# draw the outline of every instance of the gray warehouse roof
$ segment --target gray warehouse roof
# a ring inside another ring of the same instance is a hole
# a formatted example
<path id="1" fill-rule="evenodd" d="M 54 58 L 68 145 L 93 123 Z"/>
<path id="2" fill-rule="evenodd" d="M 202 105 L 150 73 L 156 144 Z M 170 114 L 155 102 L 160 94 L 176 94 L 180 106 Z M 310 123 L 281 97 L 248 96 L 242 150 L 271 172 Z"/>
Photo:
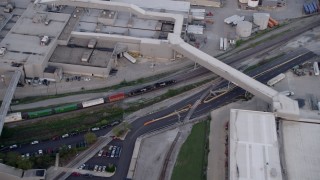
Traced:
<path id="1" fill-rule="evenodd" d="M 144 9 L 151 9 L 160 10 L 164 9 L 164 10 L 178 13 L 179 12 L 188 13 L 190 9 L 190 2 L 177 1 L 165 0 L 160 1 L 144 0 L 110 0 L 116 2 L 120 2 L 137 5 L 138 6 Z"/>
<path id="2" fill-rule="evenodd" d="M 279 151 L 276 130 L 275 117 L 273 113 L 272 113 L 232 109 L 230 113 L 230 118 L 229 125 L 230 129 L 229 164 L 229 180 L 282 180 L 282 176 L 280 164 Z"/>
<path id="3" fill-rule="evenodd" d="M 295 122 L 283 121 L 283 136 L 284 150 L 286 165 L 286 172 L 288 179 L 293 180 L 315 180 L 319 179 L 320 175 L 320 154 L 319 156 L 320 149 L 320 145 L 319 141 L 320 137 L 320 124 L 316 124 Z"/>
<path id="4" fill-rule="evenodd" d="M 47 63 L 48 57 L 52 51 L 50 50 L 55 48 L 55 41 L 62 31 L 70 16 L 69 14 L 56 13 L 44 12 L 44 6 L 33 7 L 31 3 L 21 16 L 16 23 L 0 43 L 0 47 L 6 47 L 7 49 L 6 53 L 0 57 L 0 72 L 15 69 L 11 65 L 12 62 L 16 63 L 33 65 L 37 65 L 37 67 L 43 67 L 41 68 L 37 68 L 36 72 L 42 72 Z M 49 36 L 50 40 L 49 44 L 45 46 L 40 46 L 40 41 L 43 36 Z M 51 20 L 49 24 L 45 26 L 44 21 L 48 19 Z"/>

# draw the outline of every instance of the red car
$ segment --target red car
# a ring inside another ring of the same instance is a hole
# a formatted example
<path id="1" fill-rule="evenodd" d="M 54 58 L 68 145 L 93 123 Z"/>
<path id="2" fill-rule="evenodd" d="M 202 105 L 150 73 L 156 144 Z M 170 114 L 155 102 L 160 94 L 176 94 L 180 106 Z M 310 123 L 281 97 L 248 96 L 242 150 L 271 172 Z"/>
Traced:
<path id="1" fill-rule="evenodd" d="M 73 176 L 81 176 L 81 173 L 77 172 L 73 172 L 72 175 Z"/>

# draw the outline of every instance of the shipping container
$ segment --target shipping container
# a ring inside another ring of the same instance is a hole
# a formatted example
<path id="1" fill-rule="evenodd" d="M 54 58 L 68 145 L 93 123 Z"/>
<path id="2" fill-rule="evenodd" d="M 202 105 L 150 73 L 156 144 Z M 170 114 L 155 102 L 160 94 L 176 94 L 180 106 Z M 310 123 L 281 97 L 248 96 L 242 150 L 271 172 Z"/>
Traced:
<path id="1" fill-rule="evenodd" d="M 5 119 L 5 123 L 13 122 L 22 120 L 22 117 L 21 112 L 16 112 L 18 113 L 12 113 L 7 115 Z"/>
<path id="2" fill-rule="evenodd" d="M 308 7 L 306 3 L 302 6 L 304 6 L 304 9 L 306 14 L 310 14 L 309 8 Z"/>
<path id="3" fill-rule="evenodd" d="M 285 78 L 285 74 L 282 73 L 280 74 L 275 77 L 271 79 L 267 82 L 267 85 L 272 86 L 279 82 L 283 79 Z"/>
<path id="4" fill-rule="evenodd" d="M 123 56 L 132 63 L 136 63 L 136 59 L 126 52 L 125 53 L 124 51 Z"/>
<path id="5" fill-rule="evenodd" d="M 30 118 L 34 118 L 46 116 L 53 114 L 52 111 L 52 109 L 46 109 L 42 110 L 33 112 L 28 112 L 28 117 Z"/>
<path id="6" fill-rule="evenodd" d="M 316 2 L 314 1 L 310 4 L 312 4 L 315 10 L 315 12 L 318 12 L 318 8 Z"/>
<path id="7" fill-rule="evenodd" d="M 317 62 L 314 62 L 313 66 L 314 70 L 314 74 L 317 76 L 319 75 L 319 67 Z"/>
<path id="8" fill-rule="evenodd" d="M 84 108 L 93 106 L 101 104 L 105 103 L 104 102 L 103 98 L 99 98 L 99 99 L 90 100 L 88 101 L 82 102 L 82 107 Z"/>
<path id="9" fill-rule="evenodd" d="M 66 105 L 54 108 L 55 113 L 60 113 L 72 111 L 78 109 L 77 104 L 68 104 L 70 105 Z"/>
<path id="10" fill-rule="evenodd" d="M 117 93 L 119 94 L 110 95 L 109 98 L 108 96 L 109 102 L 112 102 L 120 100 L 125 98 L 125 94 L 123 93 Z"/>
<path id="11" fill-rule="evenodd" d="M 312 5 L 308 4 L 308 6 L 310 13 L 314 13 L 314 10 Z"/>

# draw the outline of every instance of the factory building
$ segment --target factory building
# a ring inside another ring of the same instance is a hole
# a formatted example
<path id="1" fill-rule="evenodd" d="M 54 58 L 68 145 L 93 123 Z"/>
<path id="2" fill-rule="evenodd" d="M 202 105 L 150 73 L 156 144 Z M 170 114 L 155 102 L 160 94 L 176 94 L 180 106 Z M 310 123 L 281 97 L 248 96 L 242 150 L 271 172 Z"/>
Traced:
<path id="1" fill-rule="evenodd" d="M 270 179 L 275 180 L 283 180 L 282 176 L 278 143 L 277 137 L 275 117 L 273 113 L 261 112 L 235 109 L 231 109 L 230 113 L 229 130 L 229 180 L 266 180 Z"/>
<path id="2" fill-rule="evenodd" d="M 145 0 L 113 0 L 117 3 L 125 4 L 127 3 L 136 4 L 127 9 L 107 6 L 105 8 L 93 9 L 97 7 L 84 8 L 73 6 L 72 1 L 69 7 L 74 9 L 72 13 L 63 11 L 69 2 L 55 1 L 58 3 L 48 3 L 52 1 L 41 1 L 42 4 L 32 4 L 28 7 L 9 32 L 0 43 L 1 48 L 0 57 L 0 75 L 6 76 L 7 72 L 18 69 L 22 72 L 21 82 L 25 82 L 26 78 L 29 82 L 34 78 L 47 79 L 51 81 L 60 81 L 64 73 L 103 77 L 107 78 L 111 69 L 115 66 L 120 55 L 126 52 L 135 52 L 145 58 L 174 60 L 179 54 L 166 45 L 168 33 L 181 33 L 183 24 L 185 24 L 191 19 L 204 19 L 206 13 L 198 10 L 190 10 L 190 2 L 171 1 L 156 3 Z M 145 10 L 156 13 L 159 12 L 164 13 L 164 16 L 156 15 L 145 15 L 139 14 Z M 177 17 L 183 16 L 182 20 L 177 23 L 176 18 L 166 13 L 175 13 Z M 102 37 L 91 38 L 98 33 L 106 35 Z M 54 12 L 59 10 L 59 14 Z"/>

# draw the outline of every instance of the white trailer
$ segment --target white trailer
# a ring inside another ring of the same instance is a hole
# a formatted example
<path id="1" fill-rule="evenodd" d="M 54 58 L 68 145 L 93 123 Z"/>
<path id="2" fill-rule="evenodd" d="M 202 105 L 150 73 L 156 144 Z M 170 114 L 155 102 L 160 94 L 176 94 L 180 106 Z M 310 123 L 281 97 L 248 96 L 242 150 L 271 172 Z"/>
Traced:
<path id="1" fill-rule="evenodd" d="M 228 43 L 227 38 L 224 38 L 223 44 L 224 50 L 225 51 L 226 51 L 228 47 Z"/>
<path id="2" fill-rule="evenodd" d="M 279 82 L 283 79 L 285 78 L 285 74 L 282 73 L 280 74 L 275 77 L 271 79 L 267 82 L 267 85 L 272 86 Z"/>
<path id="3" fill-rule="evenodd" d="M 104 103 L 104 99 L 102 98 L 98 98 L 100 99 L 96 99 L 83 102 L 82 103 L 83 108 L 89 107 L 97 105 L 102 104 Z"/>
<path id="4" fill-rule="evenodd" d="M 318 62 L 314 62 L 313 69 L 314 67 L 314 73 L 317 77 L 319 74 L 319 69 Z"/>
<path id="5" fill-rule="evenodd" d="M 294 92 L 290 91 L 283 91 L 279 93 L 282 94 L 286 96 L 293 96 L 294 94 Z"/>
<path id="6" fill-rule="evenodd" d="M 126 52 L 125 53 L 124 51 L 123 56 L 132 63 L 134 63 L 132 64 L 136 63 L 136 59 Z"/>
<path id="7" fill-rule="evenodd" d="M 222 37 L 220 39 L 220 50 L 224 50 L 223 49 L 224 45 L 223 47 L 224 41 Z"/>
<path id="8" fill-rule="evenodd" d="M 18 113 L 12 113 L 7 115 L 5 119 L 5 123 L 8 123 L 22 120 L 22 117 L 21 112 L 16 112 Z"/>
<path id="9" fill-rule="evenodd" d="M 88 44 L 88 48 L 92 48 L 91 49 L 95 48 L 97 41 L 96 39 L 91 39 Z"/>

